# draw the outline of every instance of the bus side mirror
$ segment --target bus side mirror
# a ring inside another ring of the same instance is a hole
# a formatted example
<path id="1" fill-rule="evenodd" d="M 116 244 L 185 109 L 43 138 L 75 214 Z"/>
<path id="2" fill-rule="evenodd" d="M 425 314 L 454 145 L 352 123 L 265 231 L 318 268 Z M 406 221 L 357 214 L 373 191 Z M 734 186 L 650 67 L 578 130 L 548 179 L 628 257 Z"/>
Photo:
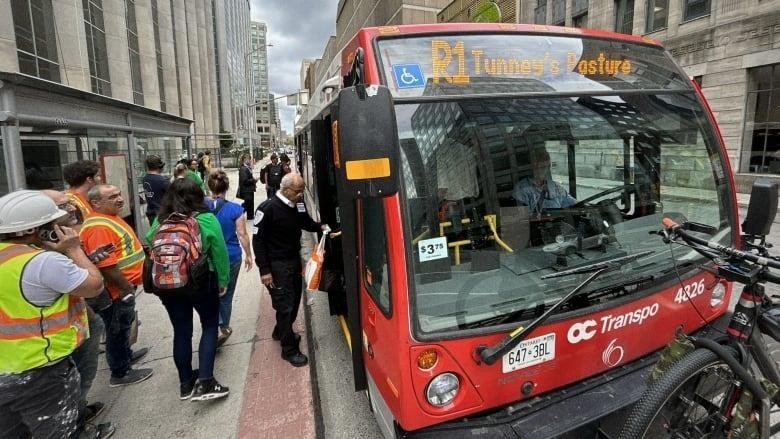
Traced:
<path id="1" fill-rule="evenodd" d="M 768 235 L 777 213 L 778 199 L 778 183 L 766 180 L 758 180 L 753 183 L 748 209 L 745 220 L 742 224 L 742 232 L 747 235 L 762 236 Z"/>
<path id="2" fill-rule="evenodd" d="M 336 117 L 337 143 L 334 147 L 334 162 L 340 169 L 344 188 L 354 198 L 381 197 L 398 192 L 399 166 L 398 136 L 392 95 L 386 86 L 368 85 L 357 85 L 342 89 L 339 93 Z"/>

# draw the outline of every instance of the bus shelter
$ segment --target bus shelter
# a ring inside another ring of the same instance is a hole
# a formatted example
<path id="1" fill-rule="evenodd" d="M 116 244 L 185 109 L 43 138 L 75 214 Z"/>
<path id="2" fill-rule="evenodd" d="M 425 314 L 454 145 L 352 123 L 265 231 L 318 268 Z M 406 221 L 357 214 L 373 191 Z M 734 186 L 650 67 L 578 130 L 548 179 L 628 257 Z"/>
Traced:
<path id="1" fill-rule="evenodd" d="M 62 166 L 78 160 L 94 160 L 100 163 L 104 181 L 120 188 L 126 201 L 125 210 L 122 214 L 141 233 L 147 226 L 142 203 L 142 179 L 145 172 L 145 157 L 149 154 L 158 154 L 166 164 L 164 172 L 168 174 L 179 159 L 190 156 L 192 121 L 184 118 L 22 74 L 0 72 L 0 167 L 0 195 L 22 188 L 38 189 L 49 188 L 62 190 L 66 188 L 62 175 Z"/>

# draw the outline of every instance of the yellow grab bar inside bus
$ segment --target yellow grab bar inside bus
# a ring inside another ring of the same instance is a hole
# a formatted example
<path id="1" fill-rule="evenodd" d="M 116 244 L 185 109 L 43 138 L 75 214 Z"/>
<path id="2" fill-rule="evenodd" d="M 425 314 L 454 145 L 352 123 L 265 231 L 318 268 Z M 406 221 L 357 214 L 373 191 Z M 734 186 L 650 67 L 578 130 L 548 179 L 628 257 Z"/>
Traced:
<path id="1" fill-rule="evenodd" d="M 487 224 L 492 234 L 487 238 L 493 240 L 503 249 L 508 252 L 513 252 L 513 249 L 501 239 L 497 232 L 496 222 L 497 218 L 495 214 L 490 214 L 483 217 Z M 454 249 L 454 265 L 460 265 L 460 246 L 471 244 L 471 240 L 459 240 L 459 241 L 448 242 L 448 247 Z M 439 222 L 439 236 L 445 236 L 445 228 L 453 226 L 451 221 Z M 461 218 L 461 224 L 471 224 L 471 219 L 469 218 Z M 415 242 L 419 240 L 424 235 L 421 235 Z"/>

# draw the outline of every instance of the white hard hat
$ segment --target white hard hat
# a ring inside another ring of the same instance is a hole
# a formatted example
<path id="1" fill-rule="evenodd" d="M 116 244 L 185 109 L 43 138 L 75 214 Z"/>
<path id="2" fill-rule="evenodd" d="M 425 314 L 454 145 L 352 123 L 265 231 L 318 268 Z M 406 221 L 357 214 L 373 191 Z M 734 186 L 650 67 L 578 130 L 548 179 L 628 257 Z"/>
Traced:
<path id="1" fill-rule="evenodd" d="M 39 191 L 29 190 L 19 190 L 10 193 L 4 196 L 0 197 L 0 234 L 23 232 L 48 223 L 68 214 L 66 211 L 59 209 L 52 199 Z"/>

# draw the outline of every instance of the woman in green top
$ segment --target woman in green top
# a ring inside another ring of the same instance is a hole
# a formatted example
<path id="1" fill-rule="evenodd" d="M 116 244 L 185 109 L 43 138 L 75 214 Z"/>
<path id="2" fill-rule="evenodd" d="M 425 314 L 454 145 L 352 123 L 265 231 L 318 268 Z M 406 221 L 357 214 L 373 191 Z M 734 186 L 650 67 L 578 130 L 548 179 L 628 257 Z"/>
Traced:
<path id="1" fill-rule="evenodd" d="M 202 254 L 206 256 L 210 270 L 208 282 L 194 289 L 188 294 L 161 297 L 173 327 L 173 351 L 174 361 L 178 371 L 180 384 L 180 400 L 189 399 L 200 401 L 224 397 L 230 390 L 216 381 L 213 374 L 217 345 L 219 318 L 219 296 L 225 293 L 229 278 L 229 260 L 225 241 L 218 220 L 207 208 L 204 202 L 204 193 L 193 180 L 187 178 L 175 179 L 162 200 L 159 212 L 146 235 L 146 240 L 150 245 L 160 221 L 164 221 L 172 214 L 176 213 L 195 217 L 199 225 L 202 245 Z M 199 344 L 199 369 L 192 370 L 192 359 L 193 308 L 198 314 L 201 322 L 202 332 Z"/>
<path id="2" fill-rule="evenodd" d="M 205 194 L 206 188 L 204 182 L 197 170 L 198 166 L 198 162 L 195 158 L 189 162 L 188 169 L 185 176 L 192 179 Z"/>

